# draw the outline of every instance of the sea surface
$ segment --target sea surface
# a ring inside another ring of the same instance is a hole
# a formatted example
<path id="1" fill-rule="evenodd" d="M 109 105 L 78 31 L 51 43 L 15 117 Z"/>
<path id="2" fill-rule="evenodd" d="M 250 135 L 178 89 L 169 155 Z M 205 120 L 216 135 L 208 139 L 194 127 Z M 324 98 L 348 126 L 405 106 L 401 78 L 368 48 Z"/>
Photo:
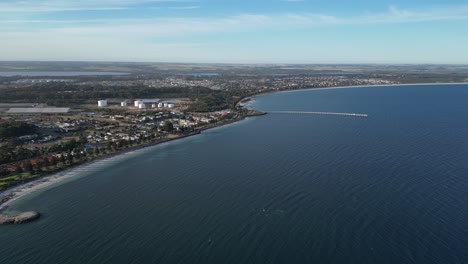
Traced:
<path id="1" fill-rule="evenodd" d="M 129 73 L 115 72 L 90 72 L 86 71 L 74 72 L 61 72 L 41 71 L 0 71 L 0 77 L 12 77 L 16 76 L 33 77 L 56 77 L 79 76 L 94 76 L 115 75 L 126 75 Z"/>
<path id="2" fill-rule="evenodd" d="M 207 72 L 209 73 L 197 73 L 181 74 L 185 76 L 200 77 L 214 77 L 219 76 L 219 73 L 213 73 Z"/>
<path id="3" fill-rule="evenodd" d="M 14 203 L 11 211 L 36 210 L 44 215 L 39 221 L 19 226 L 0 226 L 0 263 L 269 263 L 377 263 L 381 264 L 410 263 L 468 263 L 468 85 L 374 87 L 277 93 L 256 97 L 251 107 L 265 111 L 325 111 L 369 114 L 369 118 L 299 114 L 268 114 L 204 132 L 197 136 L 154 147 L 122 162 L 110 164 L 58 187 L 34 194 Z"/>

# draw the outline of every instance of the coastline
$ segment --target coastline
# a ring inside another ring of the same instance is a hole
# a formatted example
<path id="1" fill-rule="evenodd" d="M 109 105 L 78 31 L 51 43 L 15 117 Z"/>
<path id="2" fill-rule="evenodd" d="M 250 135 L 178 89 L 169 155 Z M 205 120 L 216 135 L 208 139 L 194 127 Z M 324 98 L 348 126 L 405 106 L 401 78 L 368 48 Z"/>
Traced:
<path id="1" fill-rule="evenodd" d="M 200 134 L 204 131 L 238 122 L 252 116 L 257 116 L 267 114 L 259 112 L 260 113 L 240 117 L 233 120 L 222 123 L 204 127 L 191 133 L 177 137 L 156 142 L 128 148 L 108 155 L 102 156 L 67 169 L 40 178 L 5 190 L 0 193 L 0 201 L 4 199 L 4 202 L 0 202 L 0 213 L 8 209 L 10 204 L 19 199 L 43 189 L 71 178 L 81 175 L 91 169 L 102 166 L 106 166 L 110 163 L 126 158 L 130 155 L 134 154 L 138 154 L 137 151 L 162 144 L 181 139 L 194 136 Z M 345 86 L 314 88 L 310 88 L 290 90 L 271 91 L 245 97 L 238 101 L 236 105 L 240 105 L 243 100 L 248 99 L 255 100 L 256 97 L 272 93 L 282 93 L 313 90 L 325 90 L 342 89 L 355 88 L 378 87 L 405 86 L 438 85 L 468 85 L 468 83 L 419 83 L 415 84 L 399 84 L 377 85 L 363 85 Z"/>
<path id="2" fill-rule="evenodd" d="M 459 83 L 410 83 L 390 84 L 368 85 L 360 85 L 338 86 L 329 87 L 307 88 L 299 89 L 281 90 L 264 92 L 243 98 L 236 104 L 239 105 L 241 101 L 250 98 L 248 99 L 254 100 L 254 98 L 260 96 L 275 93 L 285 93 L 301 91 L 320 90 L 324 90 L 345 89 L 360 88 L 383 87 L 387 87 L 410 86 L 423 86 L 446 85 L 468 85 L 468 82 L 462 82 L 464 83 L 457 82 Z"/>
<path id="3" fill-rule="evenodd" d="M 344 86 L 329 87 L 317 88 L 307 88 L 303 89 L 291 90 L 278 91 L 278 93 L 289 92 L 299 91 L 316 90 L 330 90 L 339 89 L 358 88 L 379 87 L 387 87 L 408 86 L 424 86 L 445 85 L 468 85 L 468 81 L 464 83 L 411 83 L 391 84 L 371 85 L 364 85 Z"/>
<path id="4" fill-rule="evenodd" d="M 6 198 L 7 200 L 0 205 L 0 213 L 7 209 L 11 203 L 23 197 L 41 190 L 53 185 L 74 177 L 90 169 L 94 168 L 117 161 L 135 152 L 137 150 L 129 150 L 124 153 L 100 157 L 96 159 L 52 174 L 32 181 L 27 183 L 22 184 L 6 190 L 0 193 L 0 198 Z"/>
<path id="5" fill-rule="evenodd" d="M 5 190 L 0 193 L 0 201 L 4 199 L 6 200 L 0 203 L 0 213 L 8 209 L 11 204 L 12 203 L 24 197 L 69 179 L 82 175 L 92 169 L 99 168 L 107 166 L 111 163 L 136 155 L 143 150 L 152 147 L 178 140 L 198 135 L 204 131 L 236 123 L 254 115 L 249 116 L 245 116 L 229 121 L 211 126 L 201 128 L 191 133 L 174 138 L 166 139 L 162 141 L 156 142 L 128 148 L 108 155 L 102 156 L 86 162 L 40 178 Z"/>

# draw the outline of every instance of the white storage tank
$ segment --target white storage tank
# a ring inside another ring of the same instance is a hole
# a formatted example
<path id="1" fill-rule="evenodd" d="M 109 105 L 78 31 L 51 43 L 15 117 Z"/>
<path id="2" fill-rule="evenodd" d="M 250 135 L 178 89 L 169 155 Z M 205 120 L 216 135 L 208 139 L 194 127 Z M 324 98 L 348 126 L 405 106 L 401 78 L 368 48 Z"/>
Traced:
<path id="1" fill-rule="evenodd" d="M 143 103 L 140 103 L 138 106 L 139 109 L 145 109 L 146 107 L 147 106 Z"/>
<path id="2" fill-rule="evenodd" d="M 167 104 L 168 108 L 174 108 L 175 106 L 175 104 L 173 103 L 169 103 Z"/>
<path id="3" fill-rule="evenodd" d="M 127 107 L 128 105 L 127 101 L 122 101 L 121 104 L 122 107 Z"/>
<path id="4" fill-rule="evenodd" d="M 98 103 L 98 107 L 107 107 L 108 103 L 107 104 L 107 100 L 99 100 Z"/>
<path id="5" fill-rule="evenodd" d="M 163 108 L 163 103 L 158 103 L 157 107 L 158 105 L 158 108 Z"/>
<path id="6" fill-rule="evenodd" d="M 141 100 L 136 100 L 135 99 L 134 104 L 135 107 L 139 107 L 139 105 L 143 103 Z"/>

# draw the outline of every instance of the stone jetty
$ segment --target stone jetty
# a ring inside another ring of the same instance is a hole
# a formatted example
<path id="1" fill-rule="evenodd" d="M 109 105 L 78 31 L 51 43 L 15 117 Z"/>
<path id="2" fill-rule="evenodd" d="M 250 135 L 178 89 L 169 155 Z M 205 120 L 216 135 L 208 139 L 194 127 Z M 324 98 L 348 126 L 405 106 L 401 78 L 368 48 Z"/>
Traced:
<path id="1" fill-rule="evenodd" d="M 0 214 L 0 225 L 7 224 L 20 224 L 30 222 L 40 218 L 40 213 L 32 211 L 28 212 L 26 212 L 11 216 L 9 215 Z"/>

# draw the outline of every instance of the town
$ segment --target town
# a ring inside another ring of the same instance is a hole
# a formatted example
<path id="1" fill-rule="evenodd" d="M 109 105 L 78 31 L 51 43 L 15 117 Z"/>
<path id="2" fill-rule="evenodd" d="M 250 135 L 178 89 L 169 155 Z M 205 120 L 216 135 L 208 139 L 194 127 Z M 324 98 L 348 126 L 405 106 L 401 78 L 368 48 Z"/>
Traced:
<path id="1" fill-rule="evenodd" d="M 50 107 L 35 103 L 29 104 L 0 104 L 0 107 L 8 107 L 0 117 L 0 190 L 33 180 L 39 177 L 65 169 L 103 156 L 172 140 L 197 134 L 203 130 L 228 123 L 234 122 L 246 116 L 259 113 L 244 110 L 240 107 L 236 110 L 227 110 L 205 113 L 197 113 L 187 112 L 187 103 L 181 100 L 170 101 L 157 99 L 136 99 L 130 104 L 130 100 L 99 100 L 95 106 L 87 106 L 86 110 L 57 107 Z M 119 114 L 111 114 L 112 110 L 119 110 Z"/>
<path id="2" fill-rule="evenodd" d="M 197 134 L 206 129 L 238 121 L 248 116 L 264 114 L 256 111 L 246 109 L 243 105 L 251 96 L 276 91 L 344 86 L 389 85 L 404 83 L 447 82 L 468 82 L 467 68 L 463 66 L 447 66 L 443 67 L 398 65 L 261 65 L 254 66 L 238 65 L 133 64 L 105 63 L 38 63 L 34 67 L 25 62 L 8 63 L 0 63 L 0 73 L 12 68 L 25 69 L 26 73 L 0 75 L 0 191 L 71 167 L 110 155 Z M 72 72 L 53 72 L 55 68 L 66 67 Z M 88 72 L 92 68 L 95 72 Z"/>

